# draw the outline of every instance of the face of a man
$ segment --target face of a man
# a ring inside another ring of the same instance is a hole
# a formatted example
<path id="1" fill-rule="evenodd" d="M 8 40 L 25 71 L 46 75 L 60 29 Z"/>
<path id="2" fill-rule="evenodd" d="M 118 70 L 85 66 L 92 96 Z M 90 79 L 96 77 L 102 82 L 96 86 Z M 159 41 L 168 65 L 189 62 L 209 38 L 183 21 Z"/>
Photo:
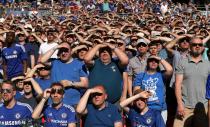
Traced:
<path id="1" fill-rule="evenodd" d="M 1 92 L 2 96 L 2 98 L 6 104 L 7 103 L 10 102 L 14 97 L 16 93 L 16 91 L 14 91 L 11 85 L 11 84 L 4 83 L 2 86 Z"/>
<path id="2" fill-rule="evenodd" d="M 189 40 L 185 39 L 181 41 L 179 45 L 181 49 L 187 49 L 185 50 L 189 49 Z"/>
<path id="3" fill-rule="evenodd" d="M 69 44 L 65 43 L 63 44 L 63 48 L 59 49 L 61 51 L 60 54 L 60 59 L 65 62 L 69 61 L 71 57 L 71 50 Z"/>
<path id="4" fill-rule="evenodd" d="M 158 53 L 158 49 L 156 45 L 151 46 L 149 47 L 149 51 L 151 55 L 157 55 Z"/>
<path id="5" fill-rule="evenodd" d="M 109 63 L 111 61 L 111 57 L 109 53 L 108 52 L 104 50 L 100 55 L 100 58 L 103 63 Z"/>
<path id="6" fill-rule="evenodd" d="M 139 43 L 137 46 L 137 49 L 140 54 L 145 54 L 147 52 L 148 48 L 148 46 L 147 45 L 143 43 Z"/>
<path id="7" fill-rule="evenodd" d="M 82 50 L 80 51 L 79 51 L 78 55 L 79 59 L 83 60 L 85 55 L 86 55 L 87 51 L 86 50 Z"/>
<path id="8" fill-rule="evenodd" d="M 197 38 L 196 38 L 194 39 L 193 39 L 190 45 L 191 54 L 196 57 L 197 57 L 203 53 L 204 49 L 203 43 L 201 39 Z"/>
<path id="9" fill-rule="evenodd" d="M 19 42 L 21 42 L 25 41 L 25 35 L 21 34 L 17 36 L 19 37 L 18 38 Z"/>
<path id="10" fill-rule="evenodd" d="M 54 104 L 58 104 L 61 103 L 64 95 L 64 91 L 61 86 L 53 86 L 51 89 L 51 98 Z"/>
<path id="11" fill-rule="evenodd" d="M 26 95 L 31 93 L 32 91 L 32 85 L 31 87 L 30 83 L 26 82 L 24 82 L 24 87 L 23 88 L 24 92 Z"/>
<path id="12" fill-rule="evenodd" d="M 102 91 L 99 93 L 95 93 L 91 95 L 92 97 L 92 102 L 95 106 L 100 108 L 104 103 L 105 105 L 105 100 L 107 99 L 107 95 L 102 87 L 97 87 Z"/>
<path id="13" fill-rule="evenodd" d="M 47 36 L 48 42 L 53 42 L 54 40 L 54 34 L 55 33 L 51 32 L 50 33 L 49 32 Z"/>

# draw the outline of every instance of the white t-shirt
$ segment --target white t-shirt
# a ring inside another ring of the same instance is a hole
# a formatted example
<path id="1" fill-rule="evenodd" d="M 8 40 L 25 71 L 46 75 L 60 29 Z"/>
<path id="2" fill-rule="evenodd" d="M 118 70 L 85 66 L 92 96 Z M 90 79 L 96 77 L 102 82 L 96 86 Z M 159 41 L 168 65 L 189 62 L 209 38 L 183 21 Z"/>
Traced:
<path id="1" fill-rule="evenodd" d="M 45 42 L 46 43 L 42 43 L 40 46 L 39 53 L 41 55 L 43 55 L 48 51 L 57 45 L 59 45 L 57 43 L 53 42 L 49 43 Z M 58 50 L 56 50 L 51 57 L 52 58 L 57 58 L 57 54 Z"/>

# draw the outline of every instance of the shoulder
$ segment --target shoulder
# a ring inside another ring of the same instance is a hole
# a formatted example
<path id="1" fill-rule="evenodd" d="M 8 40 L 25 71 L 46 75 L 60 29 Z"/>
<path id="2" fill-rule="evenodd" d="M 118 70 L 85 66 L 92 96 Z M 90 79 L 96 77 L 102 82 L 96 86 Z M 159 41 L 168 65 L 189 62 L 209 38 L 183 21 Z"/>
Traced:
<path id="1" fill-rule="evenodd" d="M 32 114 L 33 110 L 29 104 L 19 102 L 18 100 L 17 102 L 17 106 L 22 107 L 29 110 Z"/>
<path id="2" fill-rule="evenodd" d="M 2 108 L 4 106 L 3 103 L 0 103 L 0 108 Z"/>
<path id="3" fill-rule="evenodd" d="M 25 53 L 25 47 L 24 46 L 19 44 L 15 44 L 16 49 L 17 48 L 21 48 Z"/>
<path id="4" fill-rule="evenodd" d="M 71 112 L 75 112 L 75 110 L 72 106 L 64 104 L 63 103 L 63 107 L 71 111 Z"/>

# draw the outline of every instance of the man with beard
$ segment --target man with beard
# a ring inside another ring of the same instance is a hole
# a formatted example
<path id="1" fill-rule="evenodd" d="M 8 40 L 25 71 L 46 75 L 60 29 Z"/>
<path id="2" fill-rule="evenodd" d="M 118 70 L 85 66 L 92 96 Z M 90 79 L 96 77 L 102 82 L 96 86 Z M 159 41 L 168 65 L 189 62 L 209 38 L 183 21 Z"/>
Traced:
<path id="1" fill-rule="evenodd" d="M 45 127 L 76 127 L 76 121 L 75 112 L 74 108 L 69 105 L 63 104 L 64 90 L 64 88 L 62 84 L 60 83 L 53 83 L 50 88 L 46 89 L 44 92 L 42 100 L 40 102 L 35 109 L 32 115 L 32 118 L 37 119 L 38 119 L 43 116 L 44 116 L 46 121 L 45 123 Z M 45 107 L 45 103 L 48 99 L 50 96 L 52 100 L 52 105 L 49 105 Z"/>
<path id="2" fill-rule="evenodd" d="M 195 37 L 190 40 L 190 53 L 188 57 L 186 58 L 181 59 L 176 67 L 175 88 L 175 92 L 177 100 L 178 105 L 176 118 L 174 122 L 174 127 L 184 127 L 182 126 L 191 127 L 207 127 L 208 125 L 208 120 L 206 115 L 208 102 L 205 98 L 206 84 L 207 79 L 208 75 L 210 72 L 210 66 L 209 61 L 203 59 L 202 56 L 204 49 L 203 43 L 201 39 L 197 37 Z"/>
<path id="3" fill-rule="evenodd" d="M 87 90 L 79 102 L 77 107 L 76 110 L 80 115 L 84 115 L 86 116 L 85 119 L 84 127 L 122 127 L 122 121 L 120 113 L 118 112 L 118 108 L 114 105 L 106 101 L 108 96 L 106 92 L 105 87 L 101 85 L 96 85 L 95 87 Z M 88 104 L 88 100 L 91 99 L 92 103 Z"/>
<path id="4" fill-rule="evenodd" d="M 3 126 L 21 127 L 22 125 L 29 124 L 28 122 L 32 122 L 31 121 L 32 108 L 27 104 L 16 101 L 14 97 L 15 97 L 16 91 L 15 86 L 11 83 L 13 82 L 8 81 L 4 81 L 1 88 L 1 91 L 3 102 L 4 100 L 3 104 L 0 104 L 0 126 Z"/>

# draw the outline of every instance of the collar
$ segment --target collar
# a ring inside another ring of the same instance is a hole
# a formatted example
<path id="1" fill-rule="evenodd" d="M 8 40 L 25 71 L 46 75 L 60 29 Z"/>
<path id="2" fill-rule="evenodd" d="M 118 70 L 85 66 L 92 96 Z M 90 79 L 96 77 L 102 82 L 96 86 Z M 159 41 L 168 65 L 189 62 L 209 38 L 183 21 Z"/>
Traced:
<path id="1" fill-rule="evenodd" d="M 193 62 L 192 56 L 188 55 L 187 54 L 188 61 L 194 63 L 196 62 L 194 60 Z M 198 62 L 199 64 L 199 62 L 203 62 L 204 61 L 203 56 Z"/>

